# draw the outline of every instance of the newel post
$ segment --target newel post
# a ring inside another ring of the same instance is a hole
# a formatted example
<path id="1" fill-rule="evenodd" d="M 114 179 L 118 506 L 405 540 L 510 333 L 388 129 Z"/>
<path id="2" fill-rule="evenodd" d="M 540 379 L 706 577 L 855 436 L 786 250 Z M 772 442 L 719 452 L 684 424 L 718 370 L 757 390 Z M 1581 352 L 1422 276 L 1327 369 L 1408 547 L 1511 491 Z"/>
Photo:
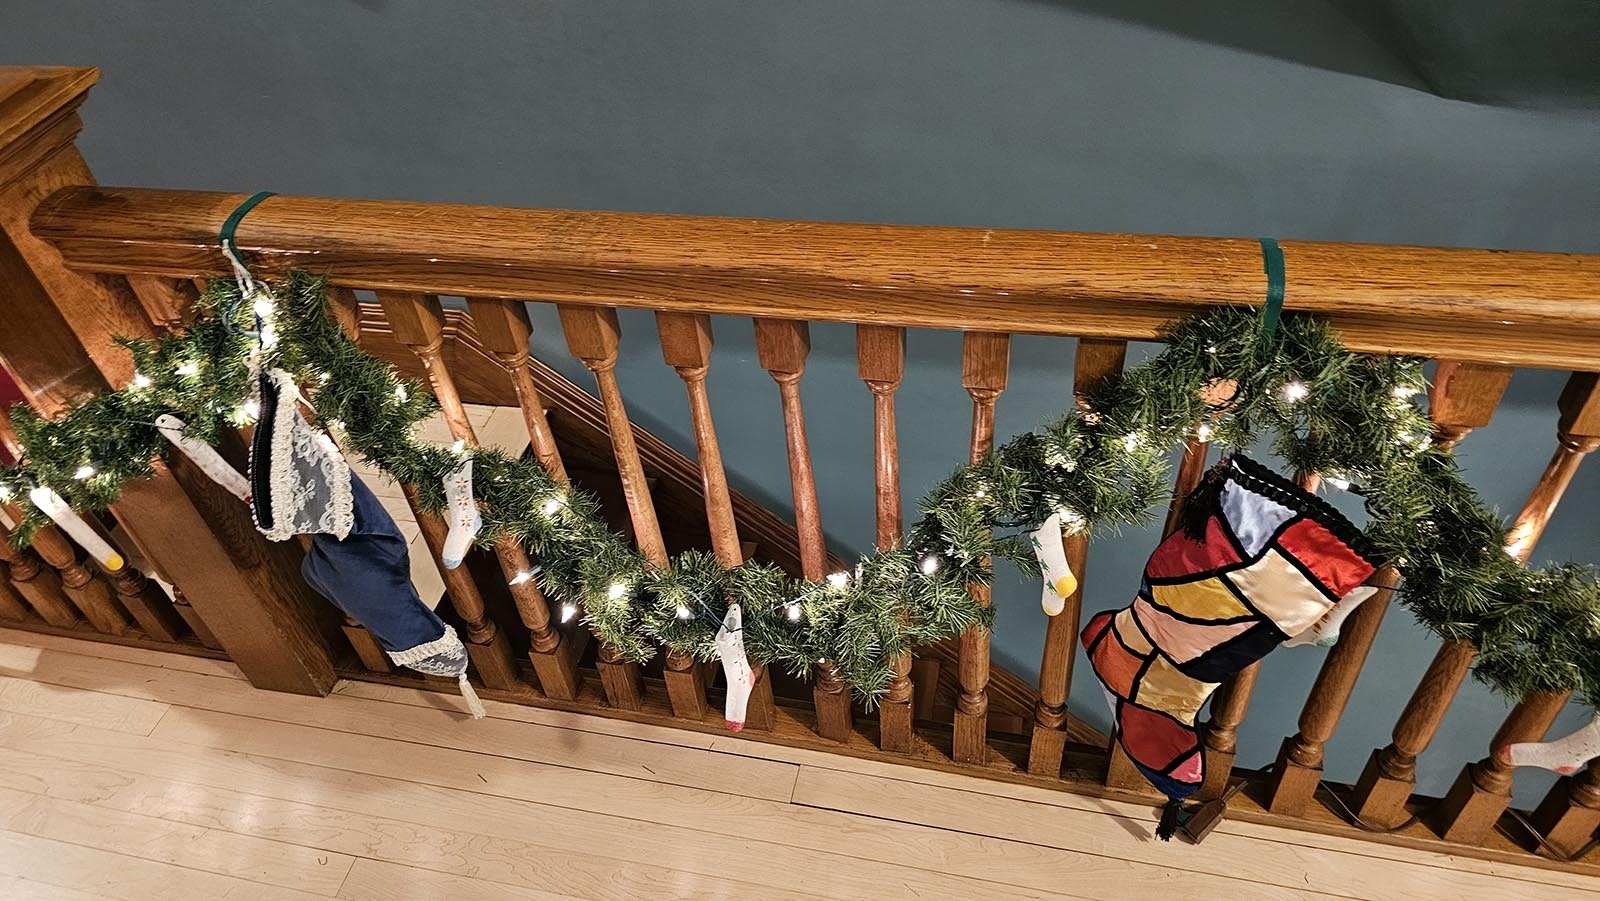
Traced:
<path id="1" fill-rule="evenodd" d="M 38 203 L 58 189 L 95 182 L 73 142 L 82 125 L 76 111 L 99 73 L 90 68 L 0 67 L 0 354 L 33 406 L 47 417 L 110 387 L 125 385 L 133 375 L 131 358 L 113 342 L 117 336 L 146 337 L 159 333 L 123 277 L 89 276 L 70 271 L 55 249 L 32 235 L 27 224 Z M 247 510 L 190 466 L 156 461 L 154 477 L 133 482 L 111 511 L 154 566 L 176 585 L 232 659 L 257 687 L 317 695 L 329 693 L 336 678 L 321 622 L 325 609 L 298 575 L 298 547 L 270 544 L 255 533 Z"/>

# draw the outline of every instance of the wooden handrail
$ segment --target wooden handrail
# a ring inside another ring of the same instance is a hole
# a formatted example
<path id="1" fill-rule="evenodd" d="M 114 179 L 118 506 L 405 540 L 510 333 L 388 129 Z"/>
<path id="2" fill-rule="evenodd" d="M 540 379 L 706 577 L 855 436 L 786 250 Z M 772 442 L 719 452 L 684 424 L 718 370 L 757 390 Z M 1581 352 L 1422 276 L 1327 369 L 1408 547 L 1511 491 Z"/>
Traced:
<path id="1" fill-rule="evenodd" d="M 253 210 L 239 231 L 239 246 L 265 273 L 295 267 L 326 274 L 348 287 L 473 296 L 495 296 L 802 320 L 1128 339 L 1155 339 L 1171 321 L 1213 305 L 1256 305 L 1266 292 L 1260 250 L 1255 239 L 1175 237 L 782 221 L 274 196 Z M 1286 308 L 1325 315 L 1352 349 L 1548 368 L 1600 370 L 1600 255 L 1429 248 L 1284 240 L 1288 272 Z M 186 277 L 223 274 L 227 265 L 215 247 L 218 227 L 246 194 L 81 186 L 63 189 L 41 203 L 31 222 L 35 234 L 53 243 L 77 270 Z"/>

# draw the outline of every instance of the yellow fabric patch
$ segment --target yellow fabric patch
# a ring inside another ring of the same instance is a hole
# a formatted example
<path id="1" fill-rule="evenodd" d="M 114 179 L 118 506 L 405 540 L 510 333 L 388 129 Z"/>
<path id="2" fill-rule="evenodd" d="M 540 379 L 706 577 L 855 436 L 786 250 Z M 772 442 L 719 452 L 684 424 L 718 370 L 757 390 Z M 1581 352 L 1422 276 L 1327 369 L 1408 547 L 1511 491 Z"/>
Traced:
<path id="1" fill-rule="evenodd" d="M 1275 549 L 1270 549 L 1250 567 L 1230 572 L 1226 577 L 1266 616 L 1286 635 L 1294 637 L 1313 625 L 1334 605 L 1330 599 L 1283 555 Z"/>
<path id="2" fill-rule="evenodd" d="M 1058 597 L 1065 599 L 1071 596 L 1076 590 L 1078 586 L 1078 579 L 1070 572 L 1054 581 L 1053 588 Z"/>
<path id="3" fill-rule="evenodd" d="M 1209 621 L 1230 620 L 1253 615 L 1221 581 L 1214 577 L 1200 581 L 1173 585 L 1152 585 L 1152 593 L 1158 605 L 1188 619 Z"/>
<path id="4" fill-rule="evenodd" d="M 1128 649 L 1141 656 L 1149 656 L 1154 649 L 1143 633 L 1134 619 L 1132 608 L 1126 608 L 1116 614 L 1113 620 L 1113 625 L 1119 638 Z"/>
<path id="5" fill-rule="evenodd" d="M 1163 711 L 1192 726 L 1198 711 L 1219 684 L 1203 682 L 1188 676 L 1176 669 L 1164 657 L 1156 656 L 1138 683 L 1133 700 L 1141 706 Z"/>

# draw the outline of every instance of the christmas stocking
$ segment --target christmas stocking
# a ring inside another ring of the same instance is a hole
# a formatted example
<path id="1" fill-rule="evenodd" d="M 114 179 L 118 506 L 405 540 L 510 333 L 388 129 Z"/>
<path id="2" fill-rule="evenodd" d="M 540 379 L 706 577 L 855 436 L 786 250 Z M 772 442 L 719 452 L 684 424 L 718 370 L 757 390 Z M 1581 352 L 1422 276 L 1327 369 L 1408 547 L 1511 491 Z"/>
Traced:
<path id="1" fill-rule="evenodd" d="M 1220 683 L 1288 639 L 1309 629 L 1343 598 L 1357 590 L 1376 568 L 1363 535 L 1334 508 L 1258 463 L 1237 455 L 1220 463 L 1185 503 L 1184 526 L 1165 539 L 1149 559 L 1138 595 L 1127 608 L 1099 613 L 1085 627 L 1080 638 L 1114 711 L 1116 739 L 1144 776 L 1170 799 L 1157 835 L 1169 839 L 1177 826 L 1178 803 L 1202 785 L 1204 760 L 1195 723 L 1199 710 Z"/>
<path id="2" fill-rule="evenodd" d="M 53 490 L 42 485 L 31 489 L 29 496 L 33 504 L 44 513 L 63 531 L 75 540 L 94 559 L 109 572 L 117 572 L 125 566 L 125 559 L 85 521 Z"/>
<path id="3" fill-rule="evenodd" d="M 260 413 L 252 443 L 250 470 L 252 510 L 258 530 L 272 540 L 281 541 L 298 534 L 328 533 L 341 538 L 350 533 L 353 523 L 352 476 L 348 465 L 329 435 L 309 425 L 298 409 L 299 391 L 290 373 L 274 369 L 259 376 Z"/>
<path id="4" fill-rule="evenodd" d="M 472 457 L 470 453 L 465 455 L 457 467 L 444 478 L 444 487 L 448 511 L 448 532 L 442 549 L 441 558 L 446 569 L 454 569 L 461 563 L 482 526 L 482 517 L 473 496 L 472 479 Z"/>
<path id="5" fill-rule="evenodd" d="M 1288 640 L 1284 645 L 1291 647 L 1313 644 L 1323 647 L 1331 647 L 1339 641 L 1341 625 L 1359 605 L 1373 596 L 1379 589 L 1375 586 L 1363 586 L 1353 590 L 1343 598 L 1310 628 Z"/>
<path id="6" fill-rule="evenodd" d="M 210 445 L 184 434 L 185 424 L 180 418 L 171 414 L 161 414 L 154 421 L 158 431 L 200 468 L 212 480 L 246 503 L 250 503 L 250 487 L 245 477 L 235 469 Z"/>
<path id="7" fill-rule="evenodd" d="M 715 638 L 715 648 L 722 665 L 727 685 L 725 701 L 725 722 L 730 731 L 741 731 L 744 725 L 748 700 L 755 684 L 756 677 L 747 659 L 742 636 L 742 612 L 739 604 L 730 604 Z"/>
<path id="8" fill-rule="evenodd" d="M 1547 769 L 1563 775 L 1570 775 L 1576 772 L 1592 759 L 1600 756 L 1600 715 L 1586 726 L 1563 738 L 1548 742 L 1533 742 L 1515 743 L 1497 748 L 1495 753 L 1500 760 L 1513 766 L 1535 766 Z"/>
<path id="9" fill-rule="evenodd" d="M 1042 608 L 1047 615 L 1055 616 L 1061 613 L 1067 600 L 1079 586 L 1066 558 L 1062 530 L 1062 514 L 1058 511 L 1045 520 L 1029 537 L 1043 572 L 1044 584 L 1041 599 Z"/>

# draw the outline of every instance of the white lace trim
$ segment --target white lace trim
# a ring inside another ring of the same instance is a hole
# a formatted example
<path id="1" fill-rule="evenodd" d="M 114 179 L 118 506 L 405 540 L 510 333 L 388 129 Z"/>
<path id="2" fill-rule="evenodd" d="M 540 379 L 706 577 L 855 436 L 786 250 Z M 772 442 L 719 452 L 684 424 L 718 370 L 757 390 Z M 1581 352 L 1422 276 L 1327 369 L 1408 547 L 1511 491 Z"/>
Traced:
<path id="1" fill-rule="evenodd" d="M 277 388 L 279 395 L 275 406 L 271 440 L 269 468 L 269 488 L 273 527 L 263 532 L 270 540 L 283 541 L 295 535 L 296 492 L 293 460 L 294 404 L 278 377 L 281 372 L 276 370 L 269 373 L 269 378 Z"/>
<path id="2" fill-rule="evenodd" d="M 273 528 L 263 533 L 271 540 L 284 540 L 302 532 L 331 533 L 342 540 L 349 534 L 354 525 L 353 496 L 348 466 L 330 437 L 305 423 L 296 406 L 302 399 L 291 375 L 283 370 L 273 370 L 268 374 L 279 394 L 272 426 L 269 477 L 271 502 L 274 521 Z M 316 522 L 307 522 L 304 516 L 307 507 L 314 501 L 317 487 L 300 476 L 296 469 L 296 460 L 313 461 L 328 495 L 326 505 L 319 513 Z"/>
<path id="3" fill-rule="evenodd" d="M 461 655 L 464 661 L 465 647 L 452 626 L 445 624 L 443 634 L 437 639 L 400 651 L 386 651 L 387 655 L 395 665 L 409 667 L 442 654 Z"/>

